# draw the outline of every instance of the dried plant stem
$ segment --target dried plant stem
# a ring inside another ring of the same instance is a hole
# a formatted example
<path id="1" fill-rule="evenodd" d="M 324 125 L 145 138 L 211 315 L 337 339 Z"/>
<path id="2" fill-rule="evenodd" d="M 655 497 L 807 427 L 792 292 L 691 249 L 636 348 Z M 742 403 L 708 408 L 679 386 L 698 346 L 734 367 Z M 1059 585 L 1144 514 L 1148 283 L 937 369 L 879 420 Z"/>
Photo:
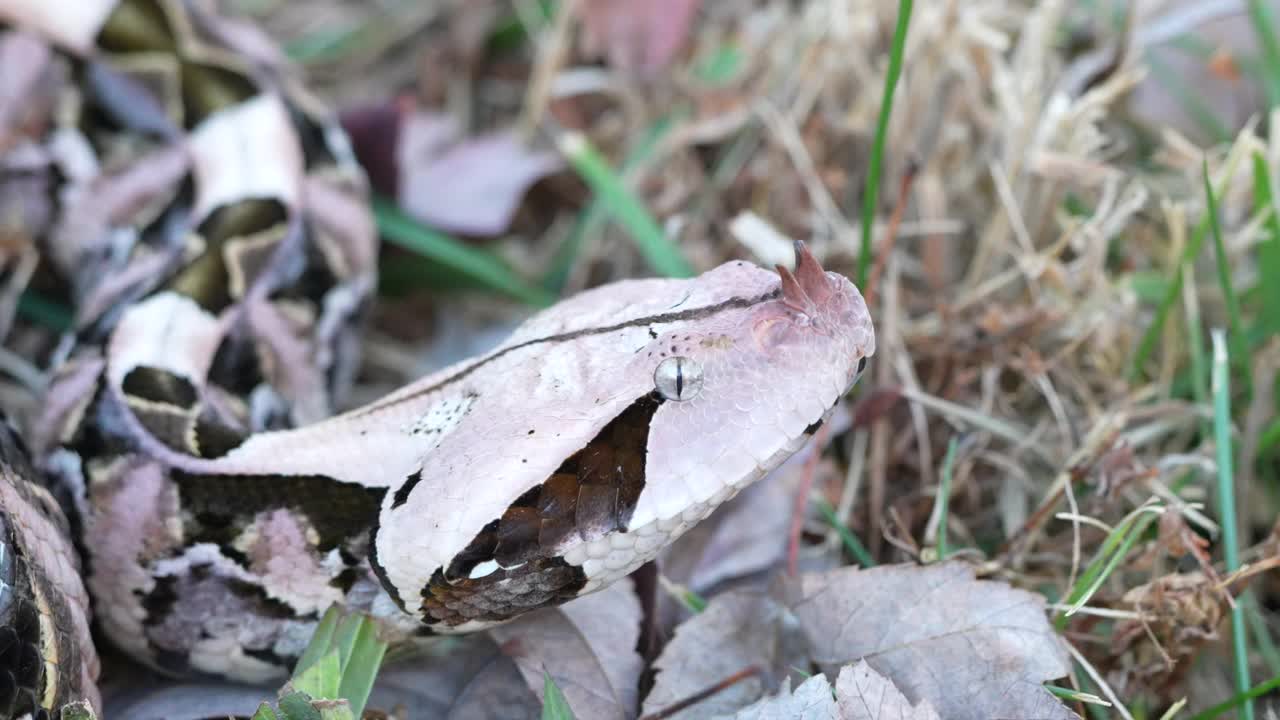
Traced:
<path id="1" fill-rule="evenodd" d="M 643 716 L 640 720 L 664 720 L 722 691 L 743 680 L 761 675 L 763 671 L 757 666 L 751 665 L 717 682 L 711 686 L 669 706 L 660 711 Z"/>

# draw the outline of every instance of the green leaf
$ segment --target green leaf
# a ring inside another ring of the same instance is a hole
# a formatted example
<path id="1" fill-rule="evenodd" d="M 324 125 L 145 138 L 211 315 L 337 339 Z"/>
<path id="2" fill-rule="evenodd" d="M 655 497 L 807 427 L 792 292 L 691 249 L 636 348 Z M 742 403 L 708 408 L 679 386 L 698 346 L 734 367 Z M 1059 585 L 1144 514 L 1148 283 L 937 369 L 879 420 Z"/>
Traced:
<path id="1" fill-rule="evenodd" d="M 324 720 L 320 712 L 313 704 L 312 699 L 302 692 L 292 692 L 281 697 L 278 703 L 282 716 L 281 720 Z"/>
<path id="2" fill-rule="evenodd" d="M 323 655 L 321 659 L 302 671 L 295 674 L 290 684 L 294 690 L 303 692 L 312 697 L 319 698 L 337 698 L 342 676 L 342 665 L 339 651 L 334 649 Z"/>
<path id="3" fill-rule="evenodd" d="M 338 697 L 346 699 L 350 704 L 352 713 L 358 716 L 362 714 L 387 648 L 387 644 L 378 638 L 376 624 L 366 616 L 358 616 L 359 622 L 344 665 Z"/>
<path id="4" fill-rule="evenodd" d="M 492 253 L 466 245 L 454 238 L 426 227 L 403 213 L 395 204 L 381 197 L 374 197 L 373 202 L 374 215 L 380 233 L 390 242 L 425 257 L 490 289 L 501 292 L 529 304 L 542 307 L 552 304 L 554 297 L 546 291 L 529 283 L 511 270 L 504 262 Z"/>
<path id="5" fill-rule="evenodd" d="M 85 700 L 80 700 L 68 703 L 63 706 L 61 710 L 61 716 L 62 720 L 99 720 L 97 716 L 89 702 Z"/>
<path id="6" fill-rule="evenodd" d="M 315 664 L 329 649 L 332 639 L 343 616 L 339 608 L 335 605 L 330 607 L 325 613 L 318 624 L 308 645 L 296 664 L 294 670 L 295 675 Z"/>
<path id="7" fill-rule="evenodd" d="M 272 709 L 268 703 L 262 702 L 250 720 L 280 720 L 280 719 L 276 712 Z"/>
<path id="8" fill-rule="evenodd" d="M 544 672 L 544 696 L 542 712 L 541 716 L 542 720 L 575 720 L 575 717 L 564 695 L 548 673 Z"/>
<path id="9" fill-rule="evenodd" d="M 377 624 L 364 613 L 354 613 L 344 616 L 335 608 L 330 608 L 321 620 L 313 637 L 298 664 L 287 690 L 297 691 L 321 700 L 343 700 L 349 706 L 347 711 L 358 717 L 363 711 L 388 645 L 377 637 Z"/>

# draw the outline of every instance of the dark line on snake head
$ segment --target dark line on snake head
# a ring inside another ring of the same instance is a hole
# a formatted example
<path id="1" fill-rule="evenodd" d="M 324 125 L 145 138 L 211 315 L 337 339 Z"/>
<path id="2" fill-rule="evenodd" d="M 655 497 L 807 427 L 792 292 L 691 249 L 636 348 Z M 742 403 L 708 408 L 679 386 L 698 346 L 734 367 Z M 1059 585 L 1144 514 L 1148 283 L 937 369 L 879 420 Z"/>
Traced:
<path id="1" fill-rule="evenodd" d="M 393 510 L 405 504 L 414 487 L 422 480 L 422 470 L 419 469 L 407 477 L 405 481 L 394 493 L 391 508 Z"/>
<path id="2" fill-rule="evenodd" d="M 746 308 L 776 299 L 782 294 L 780 288 L 755 297 L 734 297 L 713 305 L 640 317 L 610 325 L 583 329 L 531 339 L 499 350 L 488 356 L 480 359 L 439 382 L 410 394 L 390 400 L 375 403 L 353 412 L 348 417 L 360 417 L 422 397 L 464 378 L 485 365 L 496 360 L 509 353 L 538 344 L 563 342 L 583 337 L 605 334 L 628 328 L 650 324 L 661 324 L 709 317 L 726 310 Z"/>

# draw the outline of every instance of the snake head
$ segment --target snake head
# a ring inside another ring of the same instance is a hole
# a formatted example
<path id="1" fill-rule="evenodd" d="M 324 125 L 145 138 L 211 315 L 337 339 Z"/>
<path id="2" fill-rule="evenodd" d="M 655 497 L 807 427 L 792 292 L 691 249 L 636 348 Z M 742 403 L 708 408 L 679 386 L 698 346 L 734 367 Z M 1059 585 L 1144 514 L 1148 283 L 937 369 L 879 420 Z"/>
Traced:
<path id="1" fill-rule="evenodd" d="M 779 266 L 776 275 L 757 267 L 732 262 L 700 277 L 699 282 L 756 288 L 770 299 L 727 311 L 700 323 L 695 334 L 678 329 L 654 341 L 658 357 L 645 358 L 660 372 L 673 362 L 662 354 L 678 355 L 682 375 L 696 377 L 697 395 L 662 405 L 655 414 L 649 430 L 647 452 L 648 495 L 642 495 L 630 522 L 635 526 L 695 511 L 704 515 L 733 493 L 773 469 L 797 450 L 857 380 L 875 350 L 874 330 L 864 299 L 853 283 L 838 273 L 826 271 L 803 243 L 796 242 L 794 270 Z"/>
<path id="2" fill-rule="evenodd" d="M 364 411 L 348 434 L 371 438 L 394 425 L 378 418 L 396 416 L 409 433 L 390 436 L 360 467 L 391 467 L 392 458 L 410 458 L 390 474 L 407 478 L 386 493 L 374 539 L 374 568 L 399 605 L 438 632 L 472 631 L 606 587 L 653 557 L 712 510 L 798 450 L 856 380 L 874 349 L 874 332 L 863 297 L 847 278 L 825 270 L 802 244 L 797 244 L 795 268 L 775 271 L 732 261 L 692 279 L 629 280 L 600 287 L 567 299 L 530 319 L 492 353 L 407 389 Z"/>

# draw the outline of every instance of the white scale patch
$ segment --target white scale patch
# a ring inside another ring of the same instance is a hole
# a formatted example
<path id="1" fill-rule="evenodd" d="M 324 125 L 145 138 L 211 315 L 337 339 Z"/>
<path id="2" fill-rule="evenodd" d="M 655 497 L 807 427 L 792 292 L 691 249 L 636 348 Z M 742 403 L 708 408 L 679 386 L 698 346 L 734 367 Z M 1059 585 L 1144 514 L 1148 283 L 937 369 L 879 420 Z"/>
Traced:
<path id="1" fill-rule="evenodd" d="M 404 428 L 405 433 L 422 439 L 426 445 L 424 452 L 433 448 L 446 436 L 462 422 L 479 396 L 473 393 L 462 393 L 464 394 L 444 396 Z"/>

